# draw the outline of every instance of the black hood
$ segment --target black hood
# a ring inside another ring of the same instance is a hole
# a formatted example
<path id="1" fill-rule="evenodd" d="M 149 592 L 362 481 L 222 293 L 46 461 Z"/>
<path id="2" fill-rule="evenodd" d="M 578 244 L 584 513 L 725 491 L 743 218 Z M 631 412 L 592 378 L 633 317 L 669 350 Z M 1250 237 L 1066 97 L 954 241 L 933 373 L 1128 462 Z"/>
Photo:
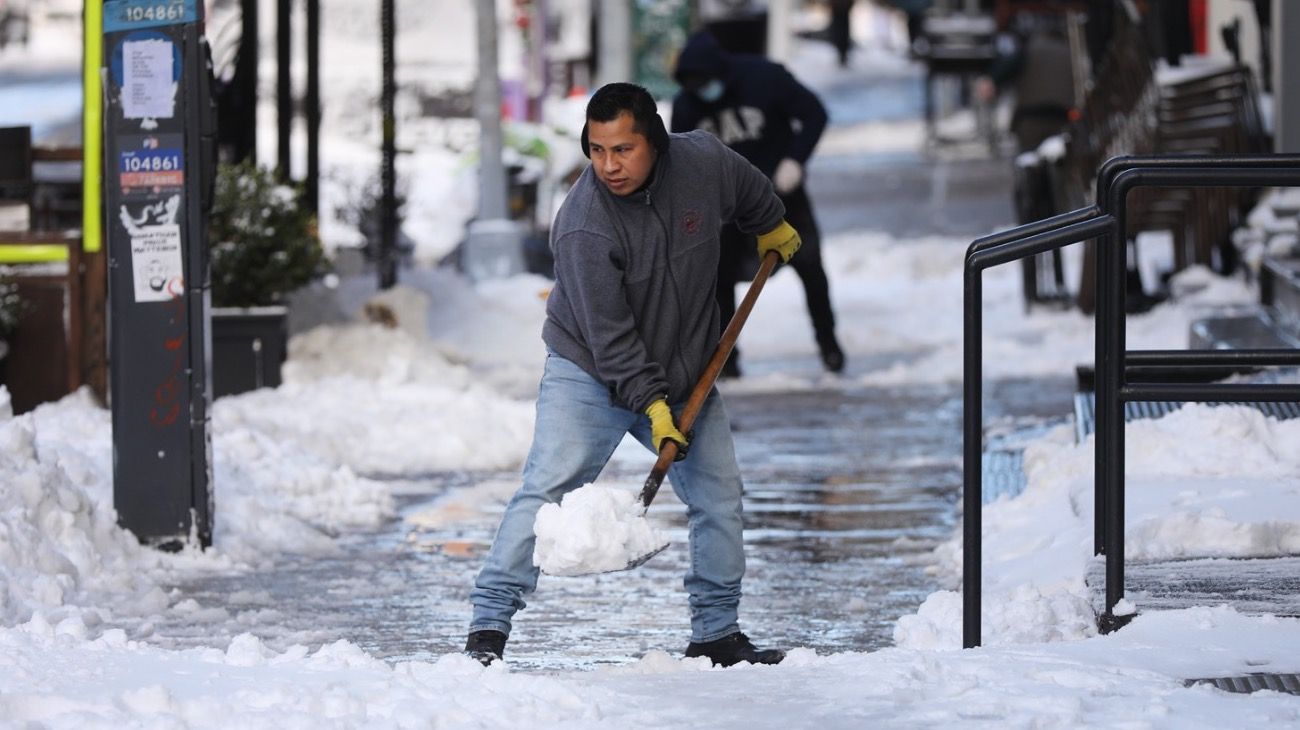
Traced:
<path id="1" fill-rule="evenodd" d="M 701 30 L 692 35 L 679 55 L 674 75 L 675 80 L 680 84 L 686 76 L 695 76 L 707 78 L 727 79 L 729 68 L 728 56 L 713 36 Z"/>

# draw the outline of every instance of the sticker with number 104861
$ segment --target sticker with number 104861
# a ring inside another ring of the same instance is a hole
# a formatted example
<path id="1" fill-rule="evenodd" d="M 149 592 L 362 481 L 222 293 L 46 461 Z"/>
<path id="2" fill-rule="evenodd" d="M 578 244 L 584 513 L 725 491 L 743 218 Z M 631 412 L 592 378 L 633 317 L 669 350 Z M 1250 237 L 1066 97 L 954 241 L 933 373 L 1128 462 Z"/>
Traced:
<path id="1" fill-rule="evenodd" d="M 183 23 L 197 21 L 195 0 L 109 0 L 105 5 L 104 27 L 106 31 L 122 30 Z"/>
<path id="2" fill-rule="evenodd" d="M 138 5 L 126 7 L 123 11 L 124 19 L 135 22 L 146 21 L 178 21 L 184 16 L 184 6 L 182 2 L 172 2 L 154 4 L 143 6 Z"/>
<path id="3" fill-rule="evenodd" d="M 120 172 L 151 172 L 181 170 L 181 156 L 179 151 L 162 150 L 164 151 L 143 153 L 139 152 L 123 152 L 120 161 Z"/>

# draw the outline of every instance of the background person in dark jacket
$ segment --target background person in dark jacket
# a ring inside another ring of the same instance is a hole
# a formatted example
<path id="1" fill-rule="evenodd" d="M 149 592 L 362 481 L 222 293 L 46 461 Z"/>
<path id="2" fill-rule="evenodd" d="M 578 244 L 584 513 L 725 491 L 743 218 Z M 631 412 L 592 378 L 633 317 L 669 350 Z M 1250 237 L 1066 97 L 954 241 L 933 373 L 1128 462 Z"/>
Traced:
<path id="1" fill-rule="evenodd" d="M 713 134 L 770 178 L 786 209 L 786 218 L 804 239 L 800 253 L 791 263 L 803 283 L 807 304 L 824 367 L 833 373 L 844 368 L 844 354 L 834 334 L 834 317 L 829 296 L 829 287 L 820 252 L 820 235 L 804 185 L 804 167 L 827 124 L 827 112 L 814 93 L 797 81 L 783 66 L 758 56 L 726 53 L 707 32 L 692 34 L 679 57 L 674 76 L 683 89 L 674 98 L 671 129 L 676 133 L 699 128 Z M 717 298 L 724 325 L 735 312 L 735 285 L 753 259 L 753 237 L 730 225 L 723 232 L 717 283 Z M 722 374 L 734 377 L 739 375 L 737 349 Z"/>
<path id="2" fill-rule="evenodd" d="M 522 597 L 535 589 L 539 572 L 533 564 L 535 515 L 543 503 L 558 503 L 563 495 L 595 480 L 627 432 L 655 451 L 667 440 L 689 445 L 674 421 L 718 345 L 721 328 L 713 295 L 721 226 L 731 220 L 757 237 L 759 251 L 776 250 L 785 261 L 800 247 L 799 234 L 782 218 L 783 209 L 768 180 L 750 164 L 706 133 L 669 135 L 647 90 L 633 84 L 613 83 L 598 89 L 588 104 L 581 145 L 593 163 L 582 173 L 557 213 L 551 236 L 556 276 L 542 333 L 548 354 L 538 396 L 534 438 L 524 469 L 523 483 L 510 502 L 471 595 L 473 614 L 465 652 L 486 664 L 502 657 L 514 614 L 526 605 Z M 687 506 L 691 564 L 684 581 L 691 610 L 691 640 L 685 656 L 708 656 L 716 664 L 779 663 L 784 652 L 757 649 L 738 628 L 738 608 L 745 565 L 741 516 L 741 483 L 729 421 L 717 390 L 708 395 L 691 431 L 689 451 L 667 471 L 674 491 Z"/>

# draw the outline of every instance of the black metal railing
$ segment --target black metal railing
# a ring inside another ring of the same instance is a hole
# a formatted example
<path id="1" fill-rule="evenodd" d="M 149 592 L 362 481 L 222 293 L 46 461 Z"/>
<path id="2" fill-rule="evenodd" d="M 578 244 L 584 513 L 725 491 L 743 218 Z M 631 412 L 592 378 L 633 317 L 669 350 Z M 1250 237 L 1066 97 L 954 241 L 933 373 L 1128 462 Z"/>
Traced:
<path id="1" fill-rule="evenodd" d="M 1102 165 L 1098 173 L 1096 205 L 977 239 L 968 249 L 965 260 L 963 474 L 963 645 L 968 648 L 981 644 L 982 562 L 982 274 L 985 269 L 1095 238 L 1096 273 L 1094 551 L 1106 556 L 1105 608 L 1099 623 L 1104 632 L 1121 626 L 1127 619 L 1112 612 L 1124 593 L 1124 403 L 1128 401 L 1255 402 L 1300 402 L 1300 385 L 1184 382 L 1187 371 L 1243 366 L 1258 367 L 1300 365 L 1299 350 L 1125 352 L 1125 277 L 1126 209 L 1128 192 L 1140 187 L 1300 187 L 1300 155 L 1187 155 L 1113 158 Z"/>

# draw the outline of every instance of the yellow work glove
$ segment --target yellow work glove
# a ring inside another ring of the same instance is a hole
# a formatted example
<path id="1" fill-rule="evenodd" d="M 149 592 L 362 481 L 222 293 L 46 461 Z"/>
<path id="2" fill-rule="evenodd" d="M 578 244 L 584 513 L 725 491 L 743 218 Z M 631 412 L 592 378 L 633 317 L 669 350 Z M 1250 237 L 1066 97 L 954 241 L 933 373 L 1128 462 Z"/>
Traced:
<path id="1" fill-rule="evenodd" d="M 779 225 L 771 231 L 757 236 L 757 248 L 760 259 L 764 257 L 768 251 L 776 250 L 780 255 L 783 262 L 788 262 L 801 245 L 801 239 L 797 231 L 787 222 L 783 219 Z"/>
<path id="2" fill-rule="evenodd" d="M 657 451 L 661 451 L 665 441 L 670 439 L 678 443 L 678 453 L 676 460 L 685 458 L 688 445 L 688 441 L 675 424 L 673 417 L 665 398 L 660 398 L 649 405 L 644 411 L 651 421 L 652 435 L 652 441 Z"/>

